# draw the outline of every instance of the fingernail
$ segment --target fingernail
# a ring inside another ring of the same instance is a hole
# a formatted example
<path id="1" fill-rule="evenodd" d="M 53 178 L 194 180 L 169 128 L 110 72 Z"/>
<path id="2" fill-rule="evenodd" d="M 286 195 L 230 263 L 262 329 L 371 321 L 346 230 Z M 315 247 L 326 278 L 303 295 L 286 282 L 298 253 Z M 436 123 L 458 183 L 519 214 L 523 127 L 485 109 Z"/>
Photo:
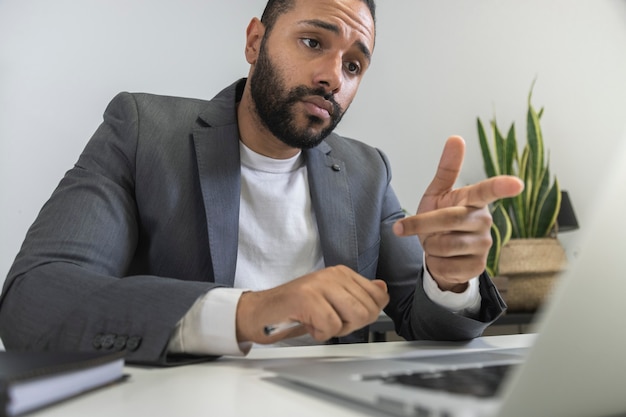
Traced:
<path id="1" fill-rule="evenodd" d="M 403 235 L 404 231 L 404 227 L 402 223 L 399 221 L 394 224 L 392 229 L 395 234 L 399 236 Z"/>

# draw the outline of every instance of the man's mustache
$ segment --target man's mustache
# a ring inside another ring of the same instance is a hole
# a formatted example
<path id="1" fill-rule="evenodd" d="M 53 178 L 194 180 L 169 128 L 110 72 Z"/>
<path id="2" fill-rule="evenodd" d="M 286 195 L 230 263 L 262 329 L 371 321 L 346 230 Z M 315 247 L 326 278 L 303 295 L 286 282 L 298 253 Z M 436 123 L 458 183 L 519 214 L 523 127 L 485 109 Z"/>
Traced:
<path id="1" fill-rule="evenodd" d="M 289 96 L 289 101 L 293 102 L 300 101 L 304 98 L 310 96 L 319 96 L 330 103 L 333 108 L 332 115 L 340 115 L 343 113 L 343 109 L 341 107 L 336 101 L 332 92 L 328 92 L 322 87 L 314 89 L 309 88 L 304 86 L 299 86 L 292 90 Z"/>

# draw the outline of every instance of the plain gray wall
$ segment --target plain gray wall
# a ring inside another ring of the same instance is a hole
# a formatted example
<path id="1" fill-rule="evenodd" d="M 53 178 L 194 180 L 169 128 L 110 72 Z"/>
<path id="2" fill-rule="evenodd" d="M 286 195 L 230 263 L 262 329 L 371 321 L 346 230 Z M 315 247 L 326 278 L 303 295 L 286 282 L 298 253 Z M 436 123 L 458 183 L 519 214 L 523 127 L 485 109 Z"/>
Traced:
<path id="1" fill-rule="evenodd" d="M 602 187 L 602 174 L 613 147 L 620 141 L 626 122 L 626 0 L 379 0 L 377 44 L 373 64 L 353 105 L 338 131 L 383 149 L 394 164 L 394 185 L 403 205 L 412 212 L 434 172 L 444 140 L 452 133 L 466 137 L 468 150 L 460 185 L 484 179 L 475 125 L 477 115 L 487 122 L 496 111 L 499 122 L 505 126 L 516 120 L 518 135 L 524 135 L 527 94 L 533 79 L 537 78 L 533 103 L 546 108 L 542 124 L 554 171 L 565 189 L 569 190 L 583 228 L 598 187 Z M 260 15 L 265 0 L 74 0 L 0 0 L 0 277 L 4 278 L 32 221 L 66 170 L 71 167 L 100 121 L 104 108 L 117 91 L 140 91 L 172 95 L 209 98 L 237 78 L 248 74 L 243 54 L 245 28 L 251 17 Z M 560 235 L 569 253 L 575 256 L 577 232 Z"/>

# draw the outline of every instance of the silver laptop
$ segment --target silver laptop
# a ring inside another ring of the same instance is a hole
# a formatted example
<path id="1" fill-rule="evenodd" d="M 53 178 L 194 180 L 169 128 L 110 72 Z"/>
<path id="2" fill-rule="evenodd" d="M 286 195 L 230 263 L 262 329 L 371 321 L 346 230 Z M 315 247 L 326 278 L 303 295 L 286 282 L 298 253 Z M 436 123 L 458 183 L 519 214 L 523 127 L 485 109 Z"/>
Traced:
<path id="1" fill-rule="evenodd" d="M 361 404 L 384 415 L 421 416 L 577 417 L 592 417 L 626 415 L 626 250 L 626 145 L 615 156 L 614 166 L 607 173 L 592 219 L 582 226 L 581 253 L 562 278 L 555 293 L 541 315 L 536 331 L 537 335 L 528 349 L 495 349 L 461 353 L 433 354 L 429 356 L 404 354 L 394 358 L 373 358 L 342 361 L 322 361 L 304 365 L 289 365 L 271 369 L 279 378 L 346 401 Z"/>

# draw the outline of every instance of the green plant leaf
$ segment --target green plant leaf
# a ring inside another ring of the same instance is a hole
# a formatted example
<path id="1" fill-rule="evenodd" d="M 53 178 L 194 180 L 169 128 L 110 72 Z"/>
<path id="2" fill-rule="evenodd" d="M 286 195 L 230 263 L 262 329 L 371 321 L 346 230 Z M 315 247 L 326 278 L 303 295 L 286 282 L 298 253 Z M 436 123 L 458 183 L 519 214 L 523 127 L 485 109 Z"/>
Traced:
<path id="1" fill-rule="evenodd" d="M 504 208 L 503 204 L 500 203 L 495 205 L 492 212 L 492 216 L 493 222 L 499 231 L 501 236 L 503 245 L 507 243 L 511 239 L 512 233 L 512 226 L 511 221 L 505 209 Z"/>
<path id="2" fill-rule="evenodd" d="M 543 237 L 541 233 L 538 232 L 538 226 L 542 216 L 546 214 L 541 212 L 542 205 L 546 199 L 547 195 L 550 191 L 550 175 L 549 168 L 545 167 L 541 172 L 533 191 L 532 200 L 531 215 L 528 220 L 528 223 L 530 227 L 530 236 Z"/>
<path id="3" fill-rule="evenodd" d="M 544 166 L 544 153 L 543 138 L 538 115 L 530 102 L 532 91 L 531 92 L 528 99 L 527 126 L 527 145 L 529 148 L 529 165 L 532 173 L 532 177 L 535 182 L 539 182 Z"/>
<path id="4" fill-rule="evenodd" d="M 529 206 L 531 197 L 533 182 L 529 170 L 528 160 L 529 158 L 529 148 L 525 147 L 521 157 L 518 162 L 518 171 L 517 176 L 524 182 L 525 186 L 523 192 L 514 197 L 505 200 L 505 206 L 511 219 L 513 230 L 513 238 L 523 238 L 528 237 L 529 233 L 527 226 Z"/>
<path id="5" fill-rule="evenodd" d="M 516 124 L 512 123 L 507 134 L 506 143 L 506 151 L 505 149 L 506 156 L 504 166 L 505 168 L 501 171 L 505 174 L 510 175 L 516 175 L 514 166 L 517 162 L 518 156 L 517 143 L 515 129 L 515 125 Z"/>
<path id="6" fill-rule="evenodd" d="M 507 169 L 507 157 L 506 153 L 507 149 L 506 144 L 506 139 L 502 135 L 498 127 L 494 118 L 491 124 L 494 140 L 496 162 L 498 166 L 498 170 L 499 174 L 508 174 Z"/>
<path id="7" fill-rule="evenodd" d="M 535 236 L 540 237 L 548 237 L 553 232 L 556 222 L 561 203 L 561 194 L 558 180 L 555 179 L 551 188 L 540 202 L 538 209 L 538 219 L 535 232 Z"/>
<path id="8" fill-rule="evenodd" d="M 482 153 L 484 168 L 487 177 L 491 177 L 499 175 L 499 171 L 496 166 L 492 157 L 487 137 L 482 123 L 480 119 L 481 118 L 477 118 L 477 125 L 479 137 L 479 141 Z"/>
<path id="9" fill-rule="evenodd" d="M 486 270 L 489 276 L 492 277 L 496 276 L 498 272 L 498 267 L 501 250 L 502 246 L 500 233 L 497 227 L 492 223 L 491 229 L 492 245 L 488 254 L 487 262 L 486 266 Z"/>
<path id="10" fill-rule="evenodd" d="M 492 208 L 492 218 L 493 220 L 491 228 L 492 240 L 492 245 L 489 252 L 487 264 L 493 274 L 490 276 L 494 276 L 498 274 L 498 267 L 501 250 L 500 249 L 510 240 L 512 232 L 512 227 L 511 222 L 501 201 L 495 204 Z"/>

